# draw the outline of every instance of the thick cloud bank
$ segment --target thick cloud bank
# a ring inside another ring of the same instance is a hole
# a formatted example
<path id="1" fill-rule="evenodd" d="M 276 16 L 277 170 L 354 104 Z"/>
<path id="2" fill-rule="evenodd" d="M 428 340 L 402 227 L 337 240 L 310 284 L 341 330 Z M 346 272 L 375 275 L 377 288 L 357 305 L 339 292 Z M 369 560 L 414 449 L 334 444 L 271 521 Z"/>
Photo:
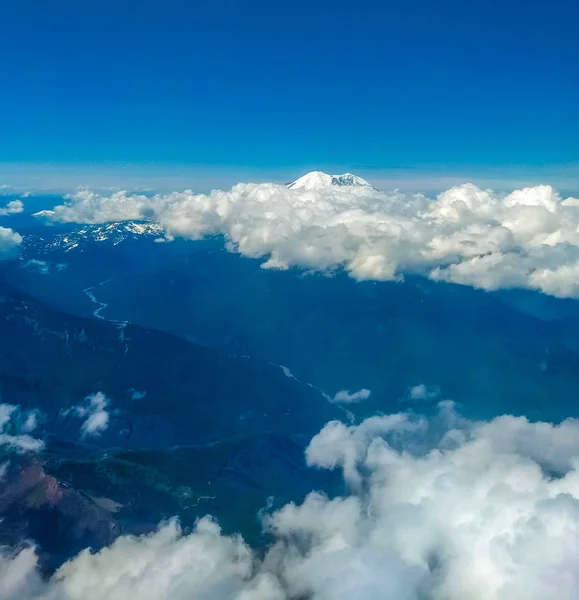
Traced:
<path id="1" fill-rule="evenodd" d="M 435 280 L 449 281 L 490 290 L 513 287 L 530 288 L 561 297 L 579 297 L 579 198 L 562 199 L 551 186 L 537 186 L 502 195 L 467 184 L 451 188 L 434 199 L 395 192 L 380 192 L 368 185 L 326 185 L 289 187 L 272 184 L 238 184 L 229 191 L 214 191 L 207 195 L 189 191 L 150 197 L 119 192 L 107 197 L 86 190 L 69 197 L 65 203 L 41 214 L 46 218 L 60 222 L 100 223 L 130 219 L 149 219 L 157 221 L 164 227 L 167 238 L 180 237 L 196 239 L 215 234 L 225 234 L 231 249 L 250 257 L 266 257 L 263 267 L 284 269 L 294 265 L 318 271 L 343 267 L 357 280 L 394 280 L 411 273 L 423 274 Z"/>
<path id="2" fill-rule="evenodd" d="M 27 549 L 15 555 L 5 551 L 0 562 L 0 598 L 4 600 L 36 598 L 46 600 L 121 600 L 132 597 L 147 600 L 400 600 L 575 600 L 579 593 L 579 420 L 568 420 L 557 426 L 504 415 L 489 422 L 471 422 L 458 417 L 451 403 L 442 402 L 439 414 L 430 420 L 405 414 L 373 417 L 354 427 L 332 421 L 313 439 L 306 452 L 311 468 L 342 469 L 352 493 L 333 499 L 312 492 L 301 505 L 290 504 L 265 518 L 264 524 L 275 541 L 261 561 L 240 538 L 224 536 L 211 518 L 201 520 L 194 531 L 185 535 L 174 521 L 161 526 L 156 533 L 139 537 L 125 536 L 96 554 L 85 551 L 62 567 L 48 582 L 39 580 L 34 549 Z"/>

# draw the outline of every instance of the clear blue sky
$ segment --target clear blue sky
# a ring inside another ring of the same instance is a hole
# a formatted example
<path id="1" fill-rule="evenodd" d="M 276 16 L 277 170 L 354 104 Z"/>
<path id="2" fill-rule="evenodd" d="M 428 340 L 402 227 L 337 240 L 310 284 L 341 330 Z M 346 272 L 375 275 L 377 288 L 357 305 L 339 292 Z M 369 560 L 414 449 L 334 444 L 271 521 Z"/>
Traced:
<path id="1" fill-rule="evenodd" d="M 572 0 L 355 1 L 167 0 L 0 0 L 0 70 L 3 88 L 0 97 L 0 163 L 108 163 L 239 166 L 277 170 L 304 165 L 340 165 L 354 170 L 427 166 L 440 169 L 551 165 L 579 163 L 579 2 Z"/>

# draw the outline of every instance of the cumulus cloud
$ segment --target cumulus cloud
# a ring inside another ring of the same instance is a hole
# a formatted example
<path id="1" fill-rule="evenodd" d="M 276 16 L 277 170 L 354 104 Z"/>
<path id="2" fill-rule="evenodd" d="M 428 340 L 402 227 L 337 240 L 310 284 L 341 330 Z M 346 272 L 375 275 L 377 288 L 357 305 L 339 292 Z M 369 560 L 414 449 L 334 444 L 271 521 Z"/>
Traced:
<path id="1" fill-rule="evenodd" d="M 408 393 L 409 399 L 415 401 L 430 400 L 438 396 L 439 392 L 438 388 L 429 387 L 424 384 L 419 384 L 410 388 Z"/>
<path id="2" fill-rule="evenodd" d="M 14 258 L 18 252 L 18 248 L 22 242 L 22 237 L 16 232 L 9 228 L 0 227 L 0 260 Z"/>
<path id="3" fill-rule="evenodd" d="M 561 297 L 579 297 L 579 198 L 562 199 L 552 187 L 545 185 L 526 188 L 504 195 L 481 189 L 472 184 L 458 185 L 433 198 L 418 194 L 411 195 L 398 192 L 380 192 L 368 185 L 345 185 L 287 186 L 249 183 L 236 185 L 229 191 L 215 190 L 208 194 L 196 194 L 190 191 L 151 196 L 118 192 L 108 196 L 85 190 L 68 197 L 65 203 L 41 214 L 47 219 L 64 222 L 99 223 L 129 219 L 148 219 L 157 221 L 164 227 L 167 239 L 178 237 L 196 240 L 208 235 L 224 234 L 230 249 L 249 257 L 264 258 L 263 267 L 283 269 L 295 265 L 310 269 L 326 270 L 342 267 L 357 280 L 397 280 L 410 273 L 419 273 L 436 280 L 453 282 L 489 290 L 513 287 L 530 288 Z"/>
<path id="4" fill-rule="evenodd" d="M 40 413 L 36 411 L 25 411 L 16 405 L 6 404 L 0 404 L 0 447 L 20 453 L 23 452 L 36 452 L 41 450 L 44 445 L 42 440 L 35 438 L 31 435 L 38 426 L 41 419 Z"/>
<path id="5" fill-rule="evenodd" d="M 60 568 L 49 581 L 40 586 L 34 553 L 27 549 L 15 557 L 4 556 L 0 563 L 0 576 L 7 572 L 10 576 L 10 587 L 1 586 L 5 593 L 0 591 L 0 598 L 10 600 L 33 598 L 52 600 L 123 600 L 133 597 L 142 600 L 159 600 L 169 598 L 174 600 L 211 599 L 227 600 L 242 599 L 245 583 L 251 578 L 254 562 L 252 552 L 241 539 L 222 535 L 216 523 L 207 518 L 199 521 L 193 532 L 186 536 L 175 521 L 161 526 L 155 533 L 138 537 L 128 536 L 119 537 L 110 547 L 94 554 L 86 550 Z M 265 584 L 256 577 L 251 585 L 247 584 L 246 592 L 251 600 L 276 598 L 263 593 Z M 13 590 L 11 596 L 6 590 Z"/>
<path id="6" fill-rule="evenodd" d="M 110 416 L 108 410 L 109 400 L 101 391 L 88 396 L 82 404 L 73 407 L 64 412 L 63 416 L 72 414 L 81 418 L 84 420 L 80 428 L 82 440 L 91 437 L 98 437 L 108 428 Z"/>
<path id="7" fill-rule="evenodd" d="M 341 403 L 356 403 L 369 398 L 370 394 L 371 394 L 370 390 L 363 388 L 356 392 L 351 393 L 347 390 L 342 390 L 336 393 L 332 399 L 332 402 Z"/>
<path id="8" fill-rule="evenodd" d="M 281 556 L 285 580 L 292 583 L 294 595 L 309 594 L 314 598 L 403 598 L 442 600 L 483 600 L 575 598 L 579 590 L 579 576 L 576 569 L 579 558 L 579 474 L 577 470 L 579 420 L 569 420 L 557 426 L 506 416 L 482 424 L 459 419 L 450 403 L 442 404 L 440 417 L 429 423 L 406 416 L 348 427 L 330 423 L 312 442 L 307 454 L 310 464 L 326 468 L 340 467 L 360 492 L 349 497 L 330 500 L 318 494 L 311 495 L 301 506 L 288 505 L 270 518 L 270 527 L 287 544 L 289 540 L 309 541 L 295 556 L 292 551 Z"/>
<path id="9" fill-rule="evenodd" d="M 36 216 L 63 223 L 75 223 L 98 224 L 130 220 L 140 220 L 154 217 L 151 198 L 144 195 L 130 194 L 124 191 L 115 192 L 108 196 L 97 193 L 87 189 L 83 189 L 73 194 L 65 196 L 65 204 L 56 206 L 51 210 L 45 210 L 35 214 Z"/>
<path id="10" fill-rule="evenodd" d="M 0 207 L 0 216 L 6 216 L 23 212 L 24 208 L 23 202 L 20 200 L 13 200 L 9 202 L 4 207 Z"/>
<path id="11" fill-rule="evenodd" d="M 351 493 L 331 499 L 319 492 L 310 493 L 302 504 L 289 504 L 263 518 L 265 528 L 274 540 L 264 556 L 258 557 L 238 536 L 224 536 L 215 522 L 205 517 L 187 534 L 173 520 L 145 537 L 121 536 L 113 545 L 94 554 L 87 550 L 61 567 L 49 581 L 39 581 L 34 550 L 27 549 L 15 555 L 3 554 L 0 560 L 0 586 L 6 599 L 97 600 L 136 597 L 145 600 L 210 600 L 400 600 L 575 600 L 579 592 L 579 420 L 569 419 L 556 425 L 506 415 L 483 423 L 460 418 L 451 402 L 442 402 L 438 414 L 430 419 L 406 413 L 374 417 L 351 427 L 339 422 L 328 423 L 311 441 L 306 456 L 311 468 L 342 469 Z"/>

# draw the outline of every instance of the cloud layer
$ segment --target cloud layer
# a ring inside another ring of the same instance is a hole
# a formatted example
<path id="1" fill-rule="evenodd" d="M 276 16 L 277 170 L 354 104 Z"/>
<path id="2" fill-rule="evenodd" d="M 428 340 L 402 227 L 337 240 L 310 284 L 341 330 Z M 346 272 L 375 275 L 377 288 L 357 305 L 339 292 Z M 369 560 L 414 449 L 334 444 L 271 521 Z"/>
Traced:
<path id="1" fill-rule="evenodd" d="M 579 297 L 579 198 L 562 199 L 551 186 L 537 186 L 502 195 L 467 184 L 456 186 L 432 199 L 420 194 L 409 195 L 397 192 L 380 192 L 369 186 L 322 186 L 316 189 L 294 188 L 272 184 L 238 184 L 229 191 L 214 191 L 206 195 L 190 191 L 152 196 L 120 192 L 107 196 L 86 190 L 69 197 L 65 203 L 41 214 L 52 221 L 87 223 L 100 223 L 130 219 L 151 219 L 161 223 L 168 239 L 179 237 L 194 239 L 216 234 L 225 234 L 230 249 L 249 257 L 266 258 L 263 267 L 285 269 L 294 265 L 309 269 L 324 270 L 342 267 L 358 280 L 397 280 L 405 274 L 421 273 L 435 280 L 449 281 L 489 290 L 513 287 L 530 288 L 561 297 Z"/>
<path id="2" fill-rule="evenodd" d="M 341 469 L 352 493 L 332 500 L 320 493 L 311 493 L 301 505 L 290 504 L 264 518 L 264 525 L 275 540 L 262 560 L 238 537 L 226 537 L 209 517 L 201 520 L 193 532 L 186 534 L 173 521 L 147 536 L 122 536 L 111 546 L 93 555 L 87 550 L 61 567 L 48 582 L 39 580 L 34 549 L 27 549 L 15 555 L 4 552 L 0 561 L 0 599 L 91 600 L 138 598 L 145 600 L 352 600 L 551 600 L 575 600 L 579 590 L 579 420 L 568 420 L 557 426 L 504 415 L 489 422 L 470 422 L 457 415 L 451 402 L 442 402 L 438 415 L 430 419 L 404 414 L 374 417 L 352 426 L 331 422 L 310 442 L 306 457 L 312 468 Z"/>

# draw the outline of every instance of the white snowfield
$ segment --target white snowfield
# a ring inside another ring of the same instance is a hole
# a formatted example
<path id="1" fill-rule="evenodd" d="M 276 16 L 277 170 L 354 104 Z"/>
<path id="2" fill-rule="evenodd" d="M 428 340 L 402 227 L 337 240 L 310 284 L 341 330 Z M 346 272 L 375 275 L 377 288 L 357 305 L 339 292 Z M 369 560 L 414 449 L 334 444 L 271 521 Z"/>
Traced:
<path id="1" fill-rule="evenodd" d="M 93 225 L 85 225 L 77 230 L 56 235 L 44 246 L 44 250 L 61 249 L 68 252 L 77 249 L 82 249 L 87 242 L 109 242 L 115 245 L 129 239 L 134 239 L 144 236 L 158 238 L 162 238 L 164 233 L 163 229 L 158 223 L 150 222 L 122 221 L 118 222 Z M 50 211 L 41 211 L 34 216 L 45 217 Z"/>

